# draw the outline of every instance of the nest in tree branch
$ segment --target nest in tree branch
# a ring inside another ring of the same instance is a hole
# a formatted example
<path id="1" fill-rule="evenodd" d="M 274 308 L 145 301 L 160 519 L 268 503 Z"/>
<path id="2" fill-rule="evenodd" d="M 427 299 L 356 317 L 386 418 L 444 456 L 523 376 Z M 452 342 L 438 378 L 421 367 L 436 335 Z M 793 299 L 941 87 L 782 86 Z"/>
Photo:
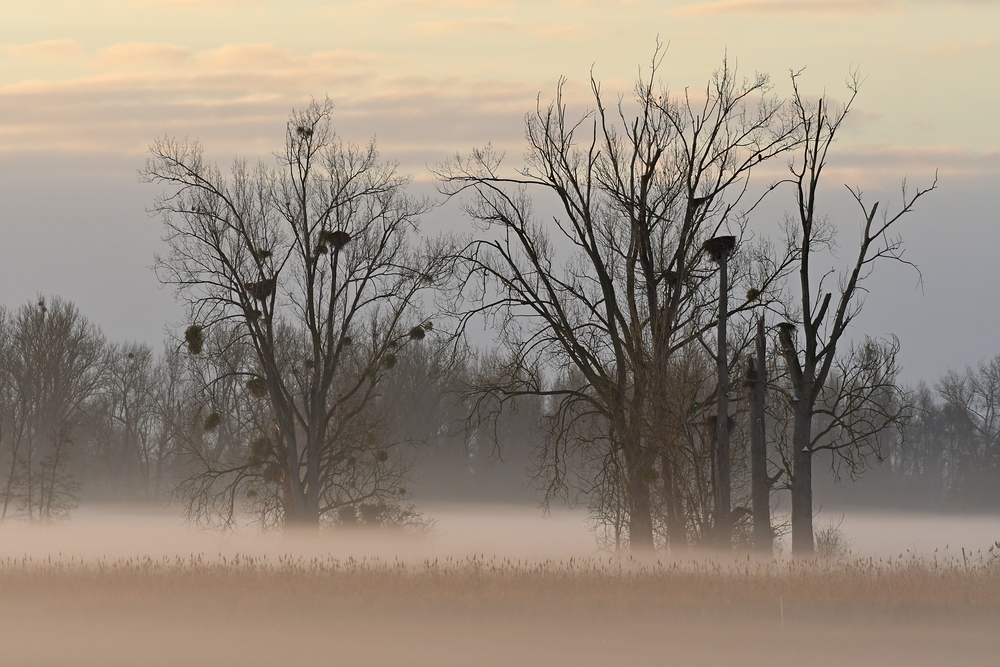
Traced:
<path id="1" fill-rule="evenodd" d="M 705 418 L 705 424 L 712 436 L 715 437 L 718 424 L 718 415 L 711 415 Z M 734 418 L 730 415 L 727 419 L 728 429 L 731 433 L 735 425 Z"/>
<path id="2" fill-rule="evenodd" d="M 340 230 L 330 232 L 325 230 L 320 232 L 319 237 L 319 243 L 323 245 L 328 246 L 336 251 L 341 249 L 351 240 L 351 236 L 348 232 Z"/>
<path id="3" fill-rule="evenodd" d="M 269 438 L 266 435 L 257 437 L 251 444 L 250 455 L 248 459 L 248 463 L 252 469 L 257 470 L 270 458 L 273 452 L 273 447 Z"/>
<path id="4" fill-rule="evenodd" d="M 298 126 L 296 129 L 296 134 L 301 137 L 305 137 L 307 138 L 313 136 L 313 129 L 308 127 L 302 126 Z"/>
<path id="5" fill-rule="evenodd" d="M 265 379 L 261 377 L 254 377 L 247 381 L 246 386 L 251 395 L 257 398 L 261 398 L 267 395 L 268 389 L 267 384 Z"/>
<path id="6" fill-rule="evenodd" d="M 760 290 L 752 288 L 747 291 L 746 298 L 748 302 L 758 300 L 761 294 Z"/>
<path id="7" fill-rule="evenodd" d="M 276 285 L 276 278 L 271 278 L 251 283 L 247 283 L 243 286 L 247 292 L 252 298 L 260 301 L 264 301 L 270 297 L 274 293 Z"/>
<path id="8" fill-rule="evenodd" d="M 708 240 L 703 243 L 702 247 L 716 263 L 720 263 L 722 259 L 729 256 L 734 249 L 736 244 L 736 240 L 735 236 L 719 236 Z"/>
<path id="9" fill-rule="evenodd" d="M 408 334 L 410 339 L 417 341 L 423 340 L 426 334 L 425 330 L 422 326 L 418 325 L 410 330 Z"/>
<path id="10" fill-rule="evenodd" d="M 185 342 L 191 354 L 197 355 L 202 351 L 204 342 L 203 333 L 203 327 L 196 325 L 190 325 L 185 331 Z"/>
<path id="11" fill-rule="evenodd" d="M 221 417 L 218 412 L 213 412 L 208 415 L 203 424 L 204 431 L 212 431 L 216 429 L 221 422 Z"/>
<path id="12" fill-rule="evenodd" d="M 383 358 L 382 364 L 385 369 L 390 370 L 394 368 L 397 364 L 398 360 L 396 355 L 390 353 Z"/>

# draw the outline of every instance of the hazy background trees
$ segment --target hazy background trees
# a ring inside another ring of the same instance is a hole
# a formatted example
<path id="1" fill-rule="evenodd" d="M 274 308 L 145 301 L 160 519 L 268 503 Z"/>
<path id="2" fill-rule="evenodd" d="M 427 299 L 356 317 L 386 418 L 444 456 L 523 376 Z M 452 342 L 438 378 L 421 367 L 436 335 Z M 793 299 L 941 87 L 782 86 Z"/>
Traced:
<path id="1" fill-rule="evenodd" d="M 87 434 L 84 428 L 99 389 L 105 379 L 105 342 L 98 329 L 88 322 L 73 305 L 58 298 L 39 298 L 37 303 L 23 305 L 12 314 L 0 314 L 0 349 L 3 399 L 0 438 L 4 445 L 2 519 L 13 513 L 34 520 L 53 520 L 75 508 L 79 486 L 71 470 L 79 455 L 81 443 Z"/>

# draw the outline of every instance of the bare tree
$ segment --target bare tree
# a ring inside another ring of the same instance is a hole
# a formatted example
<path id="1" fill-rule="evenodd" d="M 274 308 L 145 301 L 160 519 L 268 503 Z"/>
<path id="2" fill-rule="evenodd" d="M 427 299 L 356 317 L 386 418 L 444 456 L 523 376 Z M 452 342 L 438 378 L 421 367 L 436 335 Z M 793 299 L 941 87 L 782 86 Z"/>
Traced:
<path id="1" fill-rule="evenodd" d="M 950 371 L 935 385 L 942 404 L 935 419 L 937 445 L 924 454 L 939 459 L 934 467 L 952 503 L 970 505 L 981 503 L 983 499 L 990 499 L 995 505 L 997 484 L 1000 479 L 1000 357 L 994 357 L 962 372 Z M 908 455 L 914 459 L 917 452 Z"/>
<path id="2" fill-rule="evenodd" d="M 151 489 L 153 443 L 159 422 L 154 403 L 155 362 L 151 348 L 142 343 L 111 344 L 105 363 L 104 382 L 95 399 L 88 424 L 89 458 L 98 464 L 99 471 L 96 477 L 104 487 L 105 497 L 149 500 Z"/>
<path id="3" fill-rule="evenodd" d="M 231 372 L 240 374 L 246 390 L 267 400 L 273 421 L 257 437 L 272 443 L 248 458 L 204 471 L 215 480 L 198 488 L 207 494 L 219 484 L 230 493 L 242 493 L 263 482 L 281 497 L 278 513 L 285 524 L 316 525 L 365 504 L 392 504 L 400 487 L 383 485 L 378 470 L 386 467 L 393 443 L 385 438 L 389 430 L 371 422 L 380 387 L 395 365 L 397 348 L 428 333 L 417 312 L 422 293 L 443 278 L 442 254 L 417 247 L 417 219 L 429 205 L 406 194 L 407 179 L 379 157 L 374 141 L 359 147 L 341 140 L 331 128 L 332 105 L 327 100 L 291 114 L 277 170 L 236 160 L 229 178 L 205 161 L 197 143 L 162 139 L 153 144 L 143 178 L 170 188 L 154 207 L 163 216 L 170 253 L 156 262 L 161 281 L 174 286 L 188 305 L 192 323 L 185 335 L 190 352 L 198 352 L 209 329 L 227 327 L 224 338 L 249 349 L 249 362 Z M 361 451 L 373 456 L 359 469 Z M 266 479 L 262 470 L 277 471 Z"/>
<path id="4" fill-rule="evenodd" d="M 87 411 L 101 384 L 104 367 L 105 343 L 100 331 L 86 320 L 72 304 L 56 297 L 22 306 L 12 318 L 3 320 L 5 331 L 1 350 L 4 396 L 2 438 L 8 453 L 4 474 L 1 520 L 16 512 L 33 521 L 49 521 L 65 515 L 76 506 L 78 484 L 68 469 L 72 458 L 79 455 L 79 440 Z"/>
<path id="5" fill-rule="evenodd" d="M 658 52 L 647 77 L 637 83 L 632 114 L 621 101 L 616 110 L 607 110 L 598 82 L 591 81 L 596 110 L 574 121 L 568 117 L 560 83 L 554 103 L 527 116 L 527 164 L 511 175 L 502 170 L 502 157 L 487 147 L 443 166 L 439 172 L 443 191 L 449 195 L 471 192 L 465 211 L 480 225 L 462 253 L 463 275 L 459 313 L 462 324 L 480 313 L 490 319 L 509 361 L 507 378 L 483 389 L 501 403 L 524 395 L 547 396 L 553 406 L 545 472 L 551 494 L 567 492 L 570 462 L 583 461 L 597 469 L 579 479 L 594 508 L 614 507 L 613 514 L 627 516 L 628 540 L 639 549 L 653 545 L 651 484 L 657 479 L 656 458 L 670 443 L 658 440 L 656 424 L 670 388 L 663 383 L 671 356 L 715 325 L 704 287 L 714 278 L 700 245 L 725 225 L 742 230 L 743 219 L 737 208 L 753 167 L 787 150 L 794 139 L 765 75 L 744 82 L 726 62 L 699 97 L 669 94 L 656 80 L 662 54 Z M 760 274 L 733 275 L 733 283 L 765 295 L 774 287 L 781 264 L 755 285 L 745 283 Z M 536 219 L 533 207 L 536 200 L 555 204 L 559 212 L 549 224 Z M 625 511 L 600 499 L 602 492 L 623 499 Z M 731 309 L 738 312 L 751 308 L 749 300 Z"/>
<path id="6" fill-rule="evenodd" d="M 898 424 L 905 413 L 896 379 L 898 342 L 867 339 L 844 355 L 837 355 L 844 335 L 862 307 L 866 291 L 864 284 L 876 265 L 884 260 L 904 262 L 902 238 L 895 234 L 899 221 L 912 210 L 917 201 L 937 186 L 909 191 L 904 181 L 901 206 L 895 214 L 880 213 L 880 202 L 867 204 L 860 188 L 849 189 L 861 212 L 861 235 L 853 265 L 838 277 L 835 272 L 816 268 L 817 254 L 830 247 L 834 235 L 831 223 L 816 212 L 821 179 L 829 151 L 858 92 L 859 80 L 856 74 L 848 80 L 848 102 L 837 108 L 825 95 L 813 104 L 800 93 L 798 73 L 792 75 L 794 94 L 792 101 L 803 134 L 799 155 L 790 165 L 797 209 L 787 228 L 790 240 L 798 248 L 799 322 L 787 322 L 780 327 L 779 338 L 790 382 L 787 398 L 794 417 L 794 432 L 785 461 L 792 498 L 792 552 L 803 557 L 813 554 L 812 460 L 818 450 L 830 449 L 853 470 L 859 470 L 869 454 L 879 455 L 879 433 Z M 823 426 L 814 433 L 816 416 L 823 416 Z"/>

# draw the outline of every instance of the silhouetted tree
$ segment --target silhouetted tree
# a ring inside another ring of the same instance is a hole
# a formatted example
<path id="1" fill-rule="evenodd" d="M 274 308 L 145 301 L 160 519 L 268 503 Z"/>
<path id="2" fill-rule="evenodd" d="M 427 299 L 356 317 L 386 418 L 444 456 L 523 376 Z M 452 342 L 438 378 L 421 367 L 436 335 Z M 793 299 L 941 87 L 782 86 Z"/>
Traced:
<path id="1" fill-rule="evenodd" d="M 790 452 L 784 454 L 792 500 L 792 552 L 803 557 L 813 554 L 812 460 L 817 451 L 828 449 L 854 473 L 862 468 L 869 456 L 880 457 L 880 436 L 884 430 L 901 426 L 907 413 L 903 394 L 896 381 L 898 341 L 867 339 L 847 351 L 839 350 L 845 333 L 862 308 L 865 281 L 881 260 L 904 262 L 902 238 L 895 234 L 898 222 L 937 184 L 910 193 L 904 182 L 901 207 L 895 214 L 879 213 L 880 201 L 867 205 L 859 188 L 849 189 L 862 214 L 861 235 L 853 264 L 840 276 L 837 286 L 830 285 L 836 274 L 816 264 L 817 254 L 830 247 L 835 232 L 830 222 L 816 211 L 821 179 L 830 148 L 858 92 L 858 76 L 848 79 L 849 101 L 837 108 L 826 95 L 813 104 L 799 92 L 799 74 L 792 74 L 794 93 L 792 100 L 802 134 L 799 155 L 790 165 L 796 205 L 795 215 L 786 225 L 791 243 L 798 247 L 799 307 L 794 319 L 780 326 L 779 339 L 787 369 L 790 388 L 786 396 L 795 420 Z M 823 424 L 815 429 L 817 417 Z"/>
<path id="2" fill-rule="evenodd" d="M 743 82 L 727 63 L 713 75 L 701 99 L 672 95 L 658 86 L 659 52 L 647 77 L 636 84 L 634 114 L 622 102 L 616 110 L 607 110 L 598 82 L 591 81 L 596 110 L 574 120 L 567 116 L 560 82 L 554 102 L 528 115 L 526 166 L 514 173 L 502 171 L 502 157 L 488 147 L 445 165 L 439 171 L 442 191 L 451 196 L 469 193 L 465 209 L 478 228 L 462 252 L 461 321 L 485 314 L 506 358 L 506 375 L 481 389 L 502 403 L 527 395 L 547 397 L 552 415 L 544 456 L 549 497 L 577 489 L 590 499 L 592 511 L 626 518 L 628 541 L 638 548 L 653 546 L 652 484 L 657 480 L 656 458 L 672 444 L 657 435 L 670 388 L 663 383 L 672 356 L 715 325 L 706 288 L 717 273 L 708 267 L 701 244 L 726 225 L 742 229 L 743 219 L 736 208 L 753 167 L 787 150 L 795 140 L 765 75 Z M 767 259 L 751 272 L 749 262 L 732 281 L 766 296 L 784 267 Z M 556 203 L 559 213 L 547 224 L 534 216 L 534 200 Z M 740 302 L 734 312 L 750 307 Z"/>
<path id="3" fill-rule="evenodd" d="M 144 178 L 170 188 L 154 207 L 163 216 L 170 253 L 157 261 L 158 276 L 187 302 L 192 324 L 184 336 L 190 352 L 198 353 L 209 329 L 225 327 L 221 337 L 246 350 L 245 362 L 228 372 L 239 375 L 245 391 L 268 402 L 271 420 L 253 437 L 259 448 L 218 468 L 207 458 L 200 483 L 191 488 L 204 495 L 223 488 L 228 495 L 253 491 L 259 499 L 262 483 L 281 499 L 276 511 L 282 523 L 312 525 L 345 517 L 363 507 L 392 508 L 399 496 L 389 462 L 394 443 L 373 408 L 385 379 L 392 376 L 399 348 L 424 337 L 427 330 L 419 316 L 420 295 L 443 279 L 442 253 L 418 245 L 417 220 L 429 205 L 406 194 L 407 179 L 379 157 L 374 141 L 359 147 L 341 140 L 331 128 L 331 103 L 314 103 L 291 115 L 277 169 L 235 161 L 229 178 L 203 160 L 201 147 L 193 142 L 162 139 L 152 144 Z"/>

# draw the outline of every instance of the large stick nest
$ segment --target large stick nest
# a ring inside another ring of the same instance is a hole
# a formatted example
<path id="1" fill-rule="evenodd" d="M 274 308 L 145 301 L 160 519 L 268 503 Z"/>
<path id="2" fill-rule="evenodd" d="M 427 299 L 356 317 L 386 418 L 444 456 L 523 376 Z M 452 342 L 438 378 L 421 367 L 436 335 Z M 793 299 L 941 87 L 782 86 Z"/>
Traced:
<path id="1" fill-rule="evenodd" d="M 345 246 L 351 239 L 351 235 L 347 232 L 342 230 L 330 231 L 324 230 L 319 233 L 319 241 L 320 245 L 327 246 L 335 250 L 339 250 Z"/>
<path id="2" fill-rule="evenodd" d="M 261 301 L 265 301 L 274 293 L 276 282 L 276 278 L 272 278 L 245 284 L 244 287 L 248 294 L 254 299 Z"/>
<path id="3" fill-rule="evenodd" d="M 714 262 L 721 263 L 722 259 L 729 256 L 735 248 L 736 242 L 736 237 L 727 235 L 715 237 L 704 242 L 702 246 L 704 250 L 708 253 Z"/>

